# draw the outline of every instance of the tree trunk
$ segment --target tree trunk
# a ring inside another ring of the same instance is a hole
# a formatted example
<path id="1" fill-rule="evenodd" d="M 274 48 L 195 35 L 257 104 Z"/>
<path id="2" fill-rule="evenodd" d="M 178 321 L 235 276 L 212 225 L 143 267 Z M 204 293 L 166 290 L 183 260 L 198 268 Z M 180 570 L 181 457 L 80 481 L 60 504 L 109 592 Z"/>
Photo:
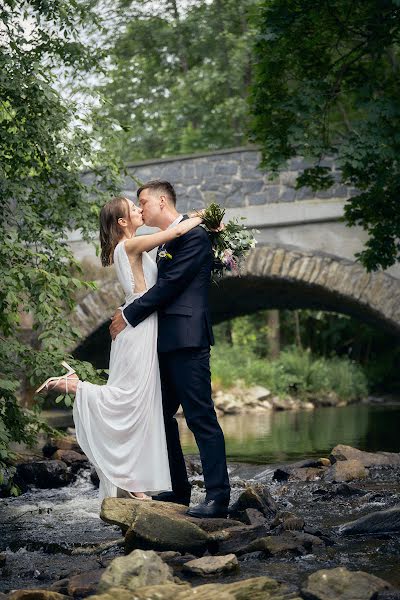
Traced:
<path id="1" fill-rule="evenodd" d="M 300 332 L 300 328 L 299 311 L 294 309 L 293 314 L 294 312 L 295 332 L 295 339 L 296 345 L 299 349 L 303 350 L 302 345 Z"/>
<path id="2" fill-rule="evenodd" d="M 275 359 L 279 357 L 280 351 L 280 321 L 279 310 L 273 309 L 275 310 L 267 310 L 267 327 L 268 325 L 267 333 L 268 355 L 269 359 Z"/>

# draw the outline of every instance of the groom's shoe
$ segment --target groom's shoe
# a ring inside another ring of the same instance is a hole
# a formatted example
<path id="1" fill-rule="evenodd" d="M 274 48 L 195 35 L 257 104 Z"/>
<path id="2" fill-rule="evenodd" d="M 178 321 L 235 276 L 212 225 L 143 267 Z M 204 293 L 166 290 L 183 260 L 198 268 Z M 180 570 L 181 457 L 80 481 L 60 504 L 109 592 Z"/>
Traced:
<path id="1" fill-rule="evenodd" d="M 177 495 L 173 492 L 164 492 L 152 497 L 153 500 L 174 503 L 189 506 L 190 502 L 190 493 L 180 496 Z"/>
<path id="2" fill-rule="evenodd" d="M 190 516 L 200 518 L 226 518 L 228 513 L 228 503 L 223 503 L 219 501 L 215 500 L 207 500 L 190 508 L 186 513 Z"/>

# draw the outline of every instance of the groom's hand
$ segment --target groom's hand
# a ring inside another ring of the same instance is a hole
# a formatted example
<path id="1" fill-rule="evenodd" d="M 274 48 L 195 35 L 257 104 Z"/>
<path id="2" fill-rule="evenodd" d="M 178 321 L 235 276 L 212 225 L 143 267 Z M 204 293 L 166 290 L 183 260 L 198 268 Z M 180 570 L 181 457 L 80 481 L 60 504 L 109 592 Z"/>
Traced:
<path id="1" fill-rule="evenodd" d="M 111 323 L 109 329 L 112 340 L 115 340 L 116 336 L 123 331 L 123 329 L 127 326 L 125 321 L 122 315 L 122 311 L 118 309 L 115 313 L 111 318 Z"/>

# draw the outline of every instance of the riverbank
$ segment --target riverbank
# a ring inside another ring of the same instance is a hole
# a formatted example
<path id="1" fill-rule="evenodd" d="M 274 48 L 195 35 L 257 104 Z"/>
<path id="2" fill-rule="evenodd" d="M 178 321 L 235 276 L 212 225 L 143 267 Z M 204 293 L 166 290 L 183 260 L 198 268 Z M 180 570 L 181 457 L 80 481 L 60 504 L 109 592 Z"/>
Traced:
<path id="1" fill-rule="evenodd" d="M 32 589 L 49 590 L 35 596 L 36 600 L 65 600 L 54 593 L 77 599 L 95 594 L 104 600 L 136 597 L 142 600 L 152 598 L 190 600 L 195 590 L 204 600 L 219 595 L 227 600 L 245 598 L 342 600 L 398 598 L 398 592 L 388 590 L 400 586 L 399 557 L 400 454 L 390 453 L 367 453 L 338 445 L 329 455 L 318 460 L 276 465 L 229 464 L 232 492 L 230 519 L 204 520 L 186 518 L 185 507 L 124 499 L 105 499 L 101 511 L 103 522 L 98 517 L 100 506 L 89 468 L 71 436 L 46 443 L 41 467 L 35 459 L 21 469 L 32 476 L 35 470 L 39 478 L 28 483 L 23 496 L 1 500 L 2 539 L 0 543 L 1 591 Z M 197 502 L 204 497 L 201 466 L 197 457 L 187 457 L 187 466 L 193 486 L 192 502 Z M 162 574 L 157 590 L 146 589 L 150 584 L 147 579 L 132 580 L 132 570 L 144 574 L 143 563 Z M 54 464 L 64 463 L 69 482 L 64 476 L 54 488 L 54 480 L 45 481 L 43 462 L 55 477 Z M 12 600 L 28 600 L 29 596 L 21 591 Z M 127 552 L 131 559 L 122 563 L 115 562 Z M 118 577 L 118 590 L 110 589 L 110 569 L 114 588 Z"/>

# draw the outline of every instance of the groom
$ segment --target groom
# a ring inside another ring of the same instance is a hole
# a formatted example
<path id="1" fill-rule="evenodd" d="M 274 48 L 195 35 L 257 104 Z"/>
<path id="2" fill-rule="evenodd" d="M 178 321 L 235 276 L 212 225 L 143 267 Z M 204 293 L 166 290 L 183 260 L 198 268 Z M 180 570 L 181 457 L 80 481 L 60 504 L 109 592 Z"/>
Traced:
<path id="1" fill-rule="evenodd" d="M 187 424 L 193 433 L 200 452 L 206 491 L 206 500 L 188 510 L 189 515 L 197 517 L 226 517 L 230 494 L 230 488 L 226 462 L 224 436 L 218 422 L 211 397 L 210 347 L 214 342 L 209 313 L 208 294 L 213 257 L 211 245 L 207 232 L 201 227 L 196 227 L 186 234 L 159 248 L 157 253 L 158 275 L 157 283 L 141 297 L 121 311 L 116 311 L 109 330 L 113 339 L 127 326 L 135 327 L 154 311 L 158 311 L 158 347 L 165 427 L 173 492 L 160 493 L 156 499 L 189 505 L 191 489 L 188 479 L 175 415 L 180 405 L 182 405 Z M 165 230 L 188 217 L 179 214 L 176 209 L 176 195 L 173 186 L 168 181 L 150 181 L 139 188 L 137 193 L 145 225 Z"/>

